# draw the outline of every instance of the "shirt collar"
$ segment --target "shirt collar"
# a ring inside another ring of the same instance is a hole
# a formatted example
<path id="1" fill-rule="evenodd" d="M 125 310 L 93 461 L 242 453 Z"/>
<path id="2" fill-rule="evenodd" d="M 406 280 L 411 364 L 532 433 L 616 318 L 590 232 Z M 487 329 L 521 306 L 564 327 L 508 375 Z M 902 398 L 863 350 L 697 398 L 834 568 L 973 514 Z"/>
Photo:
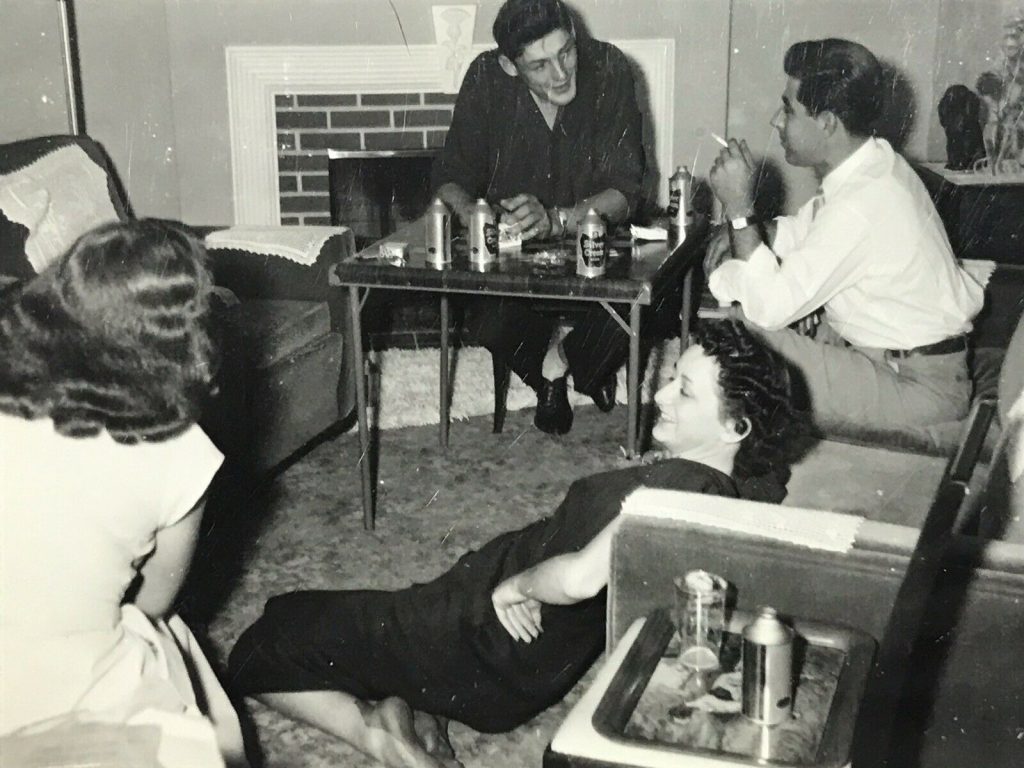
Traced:
<path id="1" fill-rule="evenodd" d="M 859 169 L 868 164 L 875 155 L 883 150 L 882 143 L 886 140 L 870 137 L 838 166 L 826 175 L 821 183 L 820 188 L 827 201 L 849 178 L 856 174 Z"/>

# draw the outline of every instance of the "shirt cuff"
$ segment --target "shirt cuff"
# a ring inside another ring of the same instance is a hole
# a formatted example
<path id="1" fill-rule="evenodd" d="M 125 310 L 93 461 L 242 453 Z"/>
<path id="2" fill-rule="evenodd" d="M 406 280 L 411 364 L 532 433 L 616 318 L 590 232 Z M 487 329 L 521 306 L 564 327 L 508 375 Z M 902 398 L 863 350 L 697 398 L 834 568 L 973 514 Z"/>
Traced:
<path id="1" fill-rule="evenodd" d="M 758 275 L 777 271 L 777 263 L 775 255 L 769 247 L 762 243 L 751 254 L 747 261 L 732 259 L 725 262 L 712 273 L 708 281 L 708 287 L 714 297 L 722 304 L 729 304 L 734 301 L 744 304 L 750 293 L 747 288 L 752 281 L 756 284 Z"/>

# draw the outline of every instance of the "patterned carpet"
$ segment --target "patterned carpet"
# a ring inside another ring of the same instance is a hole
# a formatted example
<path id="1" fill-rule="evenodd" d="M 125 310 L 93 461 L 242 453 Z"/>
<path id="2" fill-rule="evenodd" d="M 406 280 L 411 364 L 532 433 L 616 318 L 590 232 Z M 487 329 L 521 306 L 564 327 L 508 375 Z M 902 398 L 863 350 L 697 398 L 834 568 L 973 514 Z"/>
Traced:
<path id="1" fill-rule="evenodd" d="M 381 431 L 378 522 L 375 532 L 363 531 L 359 480 L 356 467 L 359 440 L 353 431 L 323 443 L 258 492 L 241 492 L 233 482 L 222 483 L 208 513 L 209 530 L 192 574 L 185 611 L 192 625 L 211 639 L 211 657 L 222 664 L 234 640 L 258 614 L 269 595 L 297 588 L 397 588 L 436 576 L 467 549 L 478 546 L 498 533 L 524 525 L 551 511 L 574 478 L 623 464 L 618 446 L 624 441 L 625 409 L 620 407 L 607 416 L 592 406 L 578 408 L 574 430 L 564 438 L 551 438 L 532 427 L 533 409 L 509 413 L 504 433 L 492 435 L 487 415 L 453 423 L 447 457 L 438 448 L 436 425 Z M 250 708 L 268 768 L 300 766 L 369 766 L 375 763 L 318 731 L 292 722 L 255 703 Z M 466 768 L 539 766 L 543 749 L 579 692 L 580 687 L 563 703 L 515 731 L 504 735 L 482 735 L 458 724 L 451 725 L 453 743 Z"/>

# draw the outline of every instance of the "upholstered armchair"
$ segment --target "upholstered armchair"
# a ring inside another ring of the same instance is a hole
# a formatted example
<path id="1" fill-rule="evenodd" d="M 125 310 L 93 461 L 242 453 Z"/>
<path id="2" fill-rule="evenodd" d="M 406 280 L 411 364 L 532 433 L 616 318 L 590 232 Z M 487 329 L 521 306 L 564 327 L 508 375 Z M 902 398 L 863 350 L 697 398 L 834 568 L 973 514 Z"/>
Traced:
<path id="1" fill-rule="evenodd" d="M 222 353 L 217 395 L 211 400 L 201 423 L 228 458 L 245 468 L 260 471 L 271 469 L 351 414 L 354 400 L 350 385 L 345 297 L 328 285 L 331 266 L 354 250 L 353 234 L 344 227 L 285 227 L 217 231 L 195 230 L 207 239 L 211 268 L 217 285 L 216 328 Z M 133 217 L 133 211 L 107 155 L 98 143 L 85 136 L 49 136 L 0 145 L 0 285 L 31 278 L 85 230 L 104 221 Z"/>

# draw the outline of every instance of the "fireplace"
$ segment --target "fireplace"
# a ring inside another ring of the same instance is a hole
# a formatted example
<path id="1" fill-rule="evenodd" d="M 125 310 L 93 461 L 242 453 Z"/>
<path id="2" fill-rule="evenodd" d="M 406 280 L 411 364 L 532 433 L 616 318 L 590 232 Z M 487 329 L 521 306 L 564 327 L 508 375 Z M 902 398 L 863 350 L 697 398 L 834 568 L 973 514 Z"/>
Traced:
<path id="1" fill-rule="evenodd" d="M 389 234 L 403 224 L 414 220 L 420 216 L 430 202 L 430 177 L 436 149 L 409 149 L 384 151 L 328 151 L 328 167 L 330 218 L 332 224 L 348 226 L 352 229 L 360 248 Z"/>
<path id="2" fill-rule="evenodd" d="M 234 210 L 236 224 L 318 224 L 331 222 L 328 151 L 434 151 L 443 144 L 457 87 L 438 46 L 432 45 L 397 46 L 229 46 L 226 51 Z M 650 121 L 654 126 L 651 157 L 663 174 L 672 167 L 674 39 L 637 39 L 612 41 L 634 61 L 644 78 Z M 473 56 L 492 46 L 476 45 Z"/>

